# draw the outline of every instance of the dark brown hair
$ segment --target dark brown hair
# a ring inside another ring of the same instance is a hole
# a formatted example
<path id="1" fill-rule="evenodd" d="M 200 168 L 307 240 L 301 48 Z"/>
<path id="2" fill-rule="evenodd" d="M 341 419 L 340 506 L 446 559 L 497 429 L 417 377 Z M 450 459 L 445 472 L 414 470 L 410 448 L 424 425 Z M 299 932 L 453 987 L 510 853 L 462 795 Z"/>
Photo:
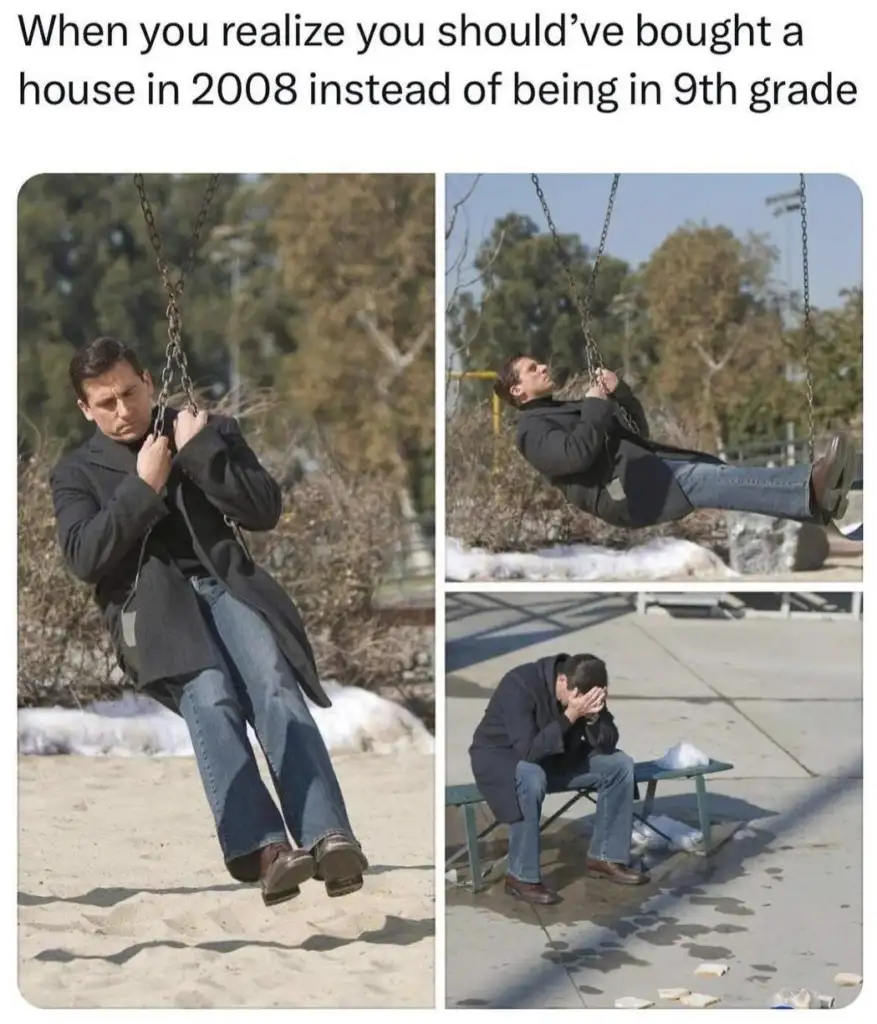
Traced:
<path id="1" fill-rule="evenodd" d="M 128 345 L 111 337 L 102 336 L 77 350 L 70 362 L 69 371 L 70 379 L 77 396 L 82 402 L 87 402 L 86 394 L 83 385 L 85 381 L 99 377 L 121 362 L 127 362 L 142 380 L 144 371 L 135 352 Z"/>
<path id="2" fill-rule="evenodd" d="M 605 689 L 608 685 L 608 675 L 605 662 L 596 656 L 588 653 L 569 656 L 559 662 L 557 669 L 558 675 L 566 675 L 568 687 L 576 690 L 580 693 L 585 693 L 595 687 L 599 687 Z"/>
<path id="3" fill-rule="evenodd" d="M 519 407 L 519 402 L 511 393 L 511 388 L 519 383 L 520 379 L 517 367 L 518 361 L 526 357 L 519 352 L 507 359 L 498 372 L 498 377 L 493 386 L 494 393 L 504 402 L 514 407 Z"/>

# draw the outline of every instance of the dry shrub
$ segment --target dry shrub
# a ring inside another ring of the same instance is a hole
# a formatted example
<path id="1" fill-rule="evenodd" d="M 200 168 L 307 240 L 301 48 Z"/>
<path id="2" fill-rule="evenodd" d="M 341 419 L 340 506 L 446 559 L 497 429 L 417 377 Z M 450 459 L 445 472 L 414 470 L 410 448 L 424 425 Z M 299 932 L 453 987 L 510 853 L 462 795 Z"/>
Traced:
<path id="1" fill-rule="evenodd" d="M 393 629 L 374 608 L 374 595 L 400 536 L 400 521 L 387 496 L 387 482 L 363 472 L 302 475 L 293 468 L 295 444 L 291 441 L 283 451 L 261 447 L 262 432 L 257 421 L 243 423 L 250 442 L 282 484 L 285 514 L 275 531 L 247 537 L 253 556 L 285 587 L 302 612 L 322 676 L 348 684 L 378 689 L 398 687 L 401 673 L 431 657 L 431 631 L 423 631 L 412 640 L 411 631 Z M 65 566 L 59 550 L 48 476 L 59 452 L 42 449 L 19 467 L 19 634 L 18 697 L 20 706 L 49 705 L 76 706 L 97 699 L 112 699 L 131 686 L 118 669 L 89 587 L 76 580 Z"/>
<path id="2" fill-rule="evenodd" d="M 493 432 L 490 407 L 485 404 L 462 407 L 451 416 L 446 427 L 446 502 L 447 534 L 469 547 L 480 547 L 492 552 L 533 551 L 548 545 L 579 542 L 618 550 L 627 549 L 656 537 L 672 537 L 689 540 L 714 550 L 721 557 L 727 556 L 724 514 L 710 510 L 698 511 L 679 521 L 638 529 L 615 527 L 568 505 L 560 491 L 547 483 L 523 458 L 515 447 L 514 413 L 504 411 L 499 434 Z M 663 410 L 651 416 L 653 437 L 684 448 L 688 443 L 678 423 Z M 579 398 L 587 387 L 587 376 L 580 376 L 566 384 L 558 397 Z"/>
<path id="3" fill-rule="evenodd" d="M 255 559 L 282 584 L 302 612 L 322 675 L 359 686 L 376 687 L 408 668 L 402 647 L 373 606 L 376 588 L 387 568 L 387 554 L 399 541 L 399 523 L 387 501 L 386 483 L 367 475 L 341 482 L 335 475 L 309 478 L 288 490 L 284 503 L 285 513 L 274 532 L 248 538 Z"/>
<path id="4" fill-rule="evenodd" d="M 51 704 L 73 705 L 107 695 L 116 696 L 120 691 L 121 673 L 115 669 L 115 661 L 91 593 L 68 572 L 60 555 L 48 476 L 58 452 L 43 450 L 19 467 L 18 484 L 19 571 L 18 576 L 18 701 L 20 706 Z"/>
<path id="5" fill-rule="evenodd" d="M 449 419 L 446 429 L 446 533 L 469 547 L 478 547 L 493 551 L 519 551 L 541 546 L 548 542 L 565 542 L 570 539 L 574 513 L 558 490 L 549 486 L 518 452 L 514 443 L 514 427 L 509 416 L 503 417 L 499 434 L 494 434 L 489 406 L 481 405 L 457 412 Z"/>

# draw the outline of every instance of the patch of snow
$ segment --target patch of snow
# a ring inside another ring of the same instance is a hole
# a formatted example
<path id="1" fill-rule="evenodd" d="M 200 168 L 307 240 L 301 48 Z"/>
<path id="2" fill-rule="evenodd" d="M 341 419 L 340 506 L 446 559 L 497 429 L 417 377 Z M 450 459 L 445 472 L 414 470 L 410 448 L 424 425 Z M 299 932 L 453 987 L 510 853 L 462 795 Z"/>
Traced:
<path id="1" fill-rule="evenodd" d="M 116 701 L 97 701 L 81 709 L 51 708 L 31 708 L 18 710 L 18 744 L 20 753 L 33 755 L 76 754 L 88 756 L 194 756 L 185 721 L 147 696 L 129 693 Z M 434 754 L 434 738 L 418 718 L 400 705 L 362 689 L 327 682 L 323 685 L 334 706 L 328 709 L 309 706 L 314 720 L 330 752 L 365 751 L 384 753 L 406 750 L 427 754 Z M 248 727 L 251 743 L 257 745 L 252 730 Z"/>
<path id="2" fill-rule="evenodd" d="M 658 580 L 670 577 L 733 577 L 738 575 L 727 567 L 714 552 L 686 540 L 671 538 L 654 538 L 643 544 L 621 551 L 583 544 L 553 546 L 529 553 L 493 553 L 479 548 L 469 549 L 453 538 L 448 538 L 446 546 L 446 578 L 456 581 L 489 580 Z"/>

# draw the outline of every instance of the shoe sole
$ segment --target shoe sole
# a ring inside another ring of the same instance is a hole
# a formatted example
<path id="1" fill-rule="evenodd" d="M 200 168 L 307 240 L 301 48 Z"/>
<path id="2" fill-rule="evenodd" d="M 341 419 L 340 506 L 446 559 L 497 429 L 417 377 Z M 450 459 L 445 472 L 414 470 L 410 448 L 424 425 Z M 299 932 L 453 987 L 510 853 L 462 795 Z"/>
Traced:
<path id="1" fill-rule="evenodd" d="M 622 878 L 610 876 L 602 872 L 591 869 L 586 869 L 587 876 L 598 880 L 620 885 L 635 886 L 647 884 L 650 880 L 648 876 L 640 876 L 639 878 L 627 880 Z"/>
<path id="2" fill-rule="evenodd" d="M 312 857 L 301 857 L 293 860 L 286 869 L 272 878 L 270 891 L 263 883 L 262 890 L 262 898 L 265 906 L 272 907 L 291 900 L 300 895 L 300 885 L 314 876 L 316 866 Z"/>
<path id="3" fill-rule="evenodd" d="M 327 852 L 319 859 L 318 866 L 319 877 L 324 881 L 327 895 L 334 898 L 350 894 L 357 891 L 363 887 L 363 870 L 368 866 L 362 854 L 351 848 L 341 848 Z"/>
<path id="4" fill-rule="evenodd" d="M 855 449 L 849 445 L 846 449 L 846 455 L 842 462 L 838 459 L 840 466 L 837 479 L 832 482 L 833 486 L 825 491 L 825 514 L 829 523 L 843 518 L 847 512 L 849 503 L 848 493 L 855 479 L 857 457 Z"/>
<path id="5" fill-rule="evenodd" d="M 857 454 L 854 447 L 850 445 L 842 473 L 838 485 L 841 496 L 832 519 L 839 520 L 846 515 L 849 505 L 848 495 L 856 476 L 857 462 Z"/>
<path id="6" fill-rule="evenodd" d="M 846 474 L 851 458 L 851 447 L 846 437 L 842 434 L 838 439 L 836 455 L 832 465 L 832 471 L 827 479 L 822 501 L 820 505 L 830 520 L 836 517 L 839 505 L 843 498 L 842 482 Z"/>
<path id="7" fill-rule="evenodd" d="M 505 894 L 515 899 L 531 905 L 542 906 L 547 906 L 556 905 L 563 902 L 562 898 L 547 900 L 535 900 L 525 896 L 513 889 L 506 889 Z"/>

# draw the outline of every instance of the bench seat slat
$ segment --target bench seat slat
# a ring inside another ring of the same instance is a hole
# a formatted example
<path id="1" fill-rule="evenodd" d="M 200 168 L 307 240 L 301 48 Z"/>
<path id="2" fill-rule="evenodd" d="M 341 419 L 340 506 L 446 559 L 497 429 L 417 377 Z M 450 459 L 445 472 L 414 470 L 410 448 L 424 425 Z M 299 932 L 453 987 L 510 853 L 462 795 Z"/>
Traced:
<path id="1" fill-rule="evenodd" d="M 666 769 L 659 766 L 656 761 L 636 762 L 635 767 L 635 781 L 639 783 L 653 781 L 692 778 L 716 773 L 733 769 L 733 764 L 711 759 L 708 765 L 679 769 Z M 470 804 L 483 802 L 484 799 L 475 783 L 446 786 L 445 806 L 456 806 L 460 807 Z"/>

